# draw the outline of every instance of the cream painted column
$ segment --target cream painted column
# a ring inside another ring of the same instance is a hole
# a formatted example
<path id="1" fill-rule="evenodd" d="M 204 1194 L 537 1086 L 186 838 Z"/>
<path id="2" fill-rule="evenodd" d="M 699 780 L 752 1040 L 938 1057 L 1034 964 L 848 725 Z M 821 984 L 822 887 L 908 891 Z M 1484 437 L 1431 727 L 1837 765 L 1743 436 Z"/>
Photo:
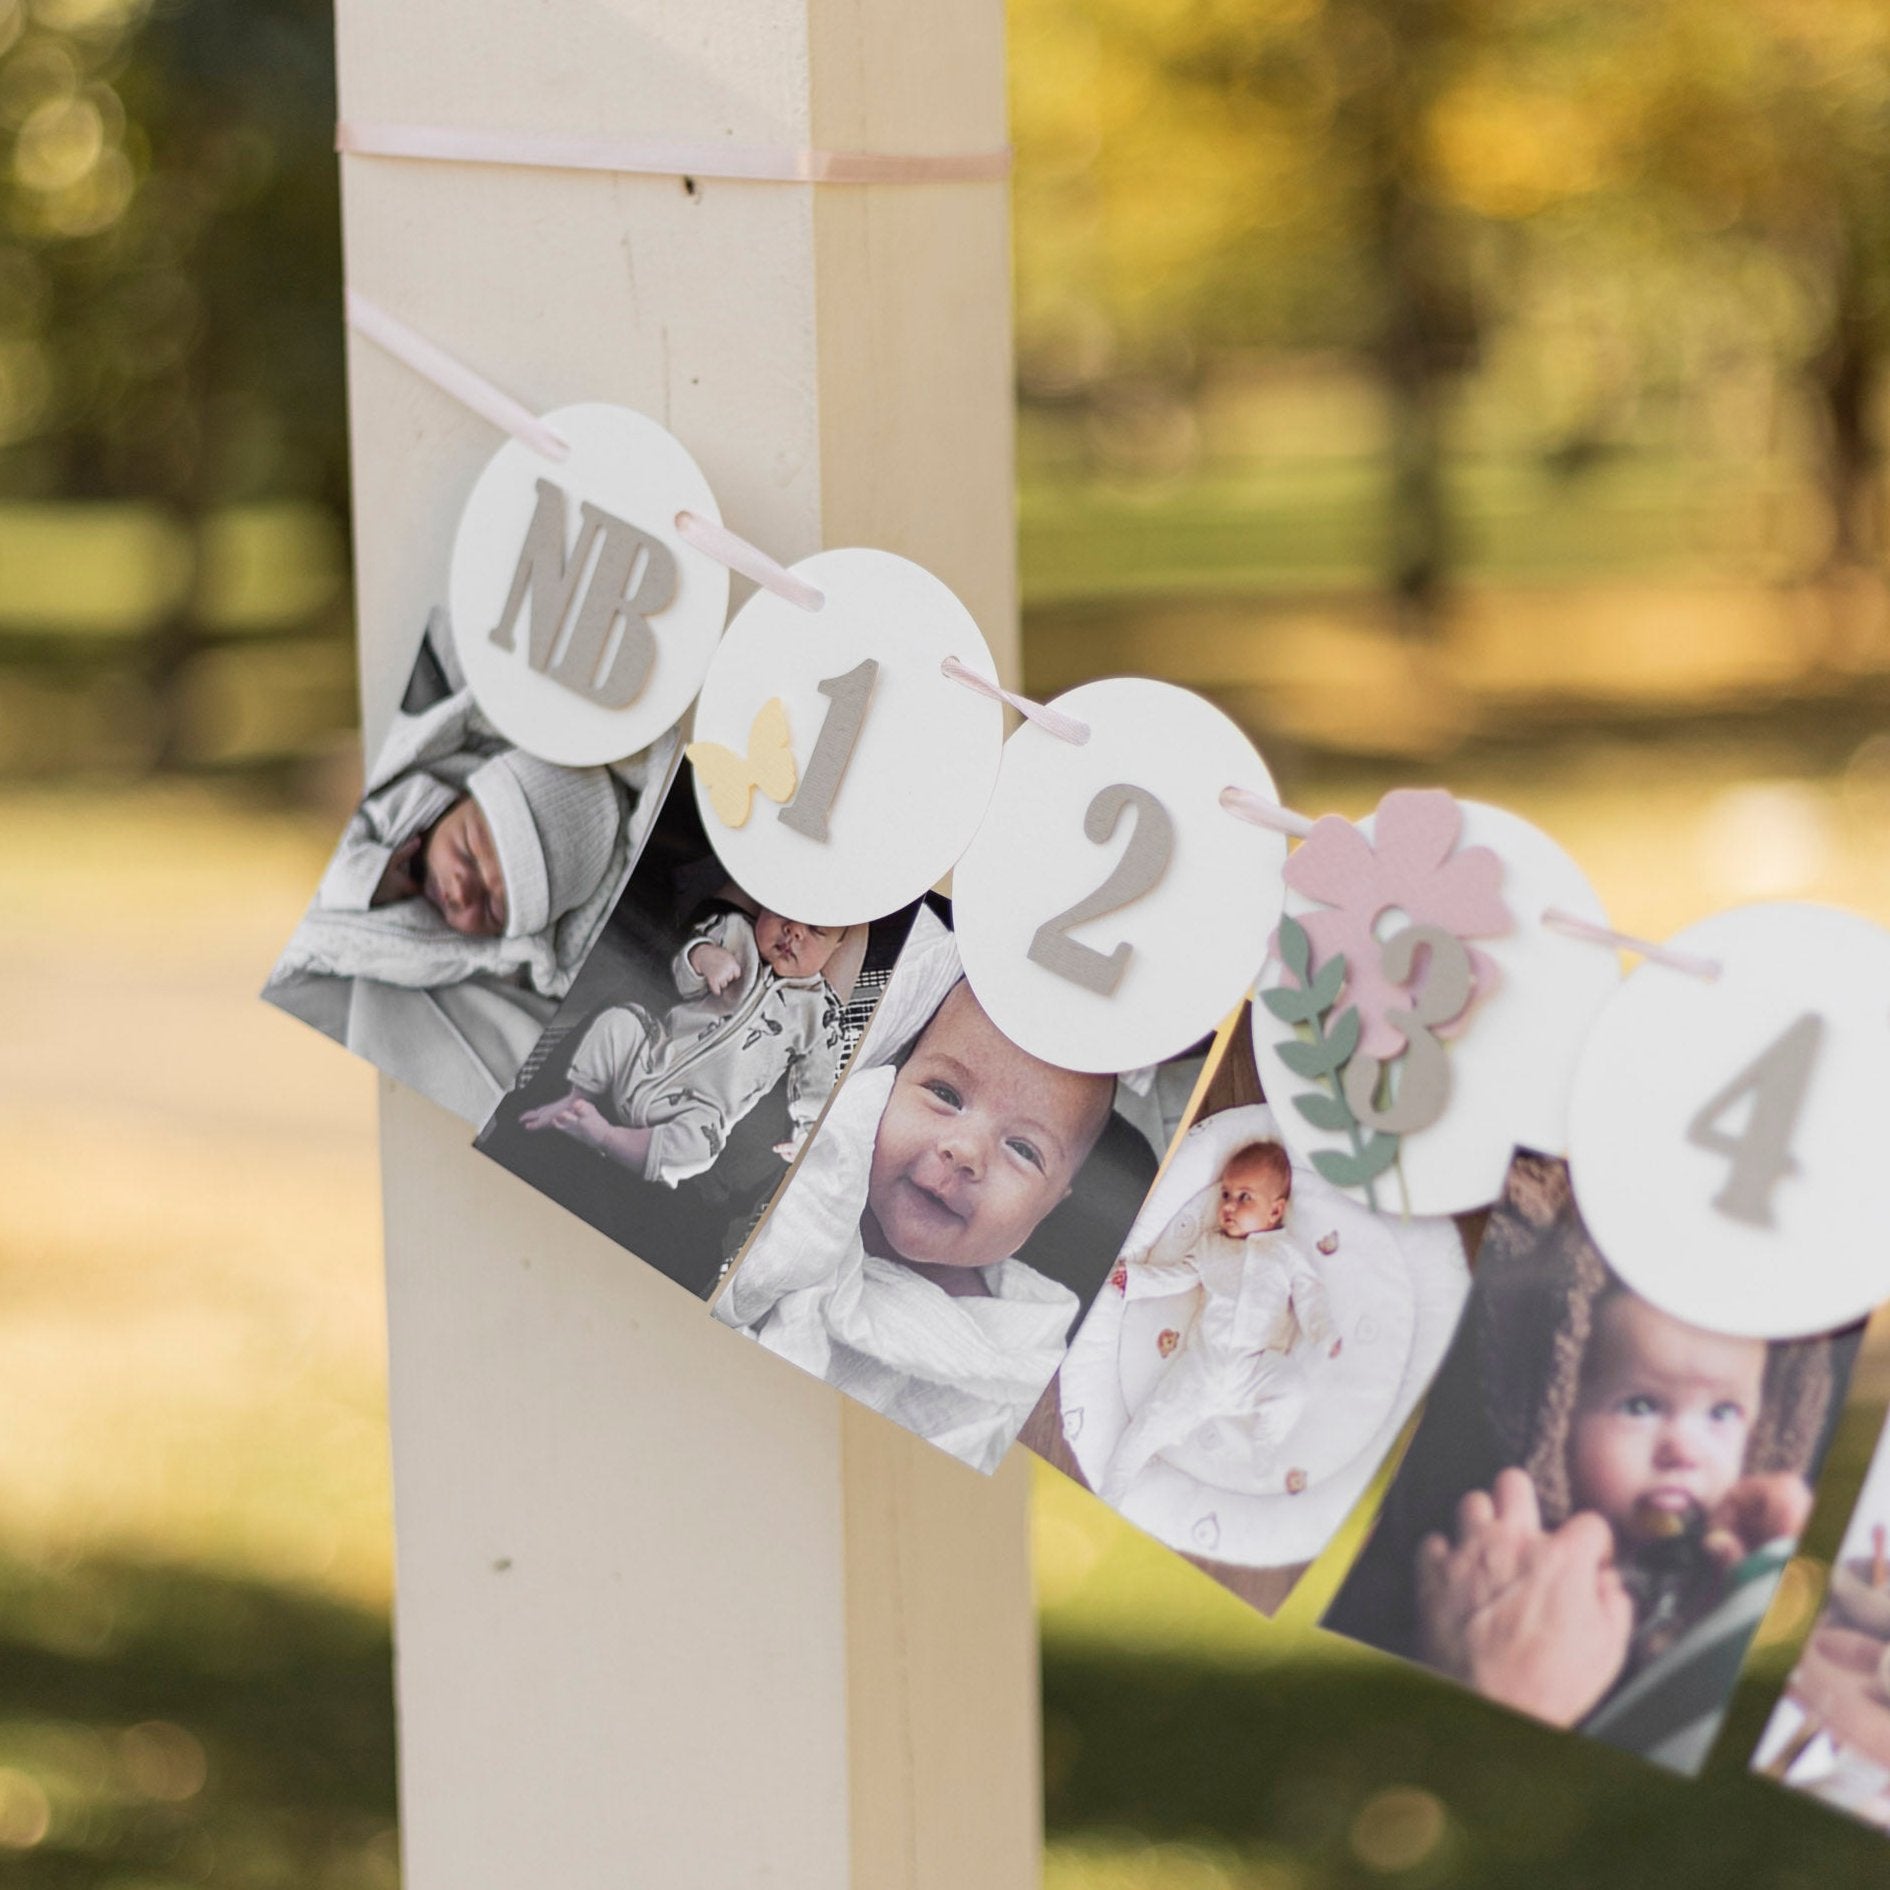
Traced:
<path id="1" fill-rule="evenodd" d="M 1037 1881 L 1039 1842 L 1035 1641 L 1029 1608 L 1022 1464 L 987 1482 L 872 1419 L 711 1323 L 699 1304 L 473 1152 L 463 1126 L 388 1084 L 383 1119 L 398 1570 L 397 1640 L 405 1865 L 409 1890 L 776 1887 L 780 1890 L 1021 1890 Z M 788 560 L 824 545 L 871 542 L 920 558 L 962 593 L 999 653 L 1015 653 L 1007 220 L 1001 185 L 813 187 L 607 176 L 350 158 L 344 170 L 348 274 L 353 285 L 535 407 L 613 399 L 656 415 L 691 448 L 735 528 Z M 338 0 L 342 114 L 362 120 L 894 151 L 984 150 L 1004 141 L 999 0 Z M 456 510 L 497 436 L 408 371 L 358 340 L 350 347 L 358 569 L 367 738 L 378 740 L 443 577 Z"/>

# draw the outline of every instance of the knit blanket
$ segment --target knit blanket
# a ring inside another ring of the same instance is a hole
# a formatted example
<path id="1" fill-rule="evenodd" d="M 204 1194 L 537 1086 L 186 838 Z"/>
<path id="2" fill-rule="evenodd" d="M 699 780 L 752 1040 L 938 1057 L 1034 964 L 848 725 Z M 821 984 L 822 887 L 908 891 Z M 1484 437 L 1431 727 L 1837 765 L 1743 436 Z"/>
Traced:
<path id="1" fill-rule="evenodd" d="M 476 978 L 516 983 L 550 999 L 565 996 L 625 883 L 660 803 L 677 754 L 678 738 L 672 730 L 639 754 L 614 766 L 622 817 L 608 865 L 591 897 L 543 930 L 517 937 L 469 937 L 454 931 L 427 900 L 413 897 L 375 908 L 368 902 L 393 852 L 408 838 L 432 825 L 465 790 L 465 782 L 487 759 L 509 747 L 462 684 L 419 714 L 399 712 L 319 889 L 271 974 L 267 991 L 305 977 L 364 978 L 407 989 L 432 989 Z M 452 660 L 451 643 L 436 612 L 427 637 L 444 669 Z"/>

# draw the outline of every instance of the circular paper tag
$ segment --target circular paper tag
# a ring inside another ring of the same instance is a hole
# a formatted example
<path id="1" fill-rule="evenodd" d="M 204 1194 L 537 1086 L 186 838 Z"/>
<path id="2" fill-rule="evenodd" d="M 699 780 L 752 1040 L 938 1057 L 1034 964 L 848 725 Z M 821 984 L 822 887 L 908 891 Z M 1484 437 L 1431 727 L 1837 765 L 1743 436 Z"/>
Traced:
<path id="1" fill-rule="evenodd" d="M 1819 906 L 1783 903 L 1735 908 L 1688 929 L 1670 944 L 1718 964 L 1716 980 L 1649 962 L 1633 972 L 1596 1024 L 1580 1062 L 1570 1106 L 1571 1176 L 1579 1209 L 1601 1253 L 1631 1287 L 1681 1320 L 1714 1330 L 1773 1339 L 1828 1331 L 1863 1316 L 1890 1294 L 1890 1190 L 1885 1180 L 1883 1088 L 1890 1037 L 1890 932 L 1854 914 Z"/>
<path id="2" fill-rule="evenodd" d="M 992 1020 L 1019 1045 L 1044 1060 L 1073 1070 L 1120 1073 L 1174 1056 L 1217 1026 L 1246 989 L 1280 911 L 1285 838 L 1231 815 L 1219 802 L 1229 785 L 1274 799 L 1273 782 L 1252 743 L 1228 717 L 1189 690 L 1140 678 L 1086 683 L 1050 705 L 1089 726 L 1089 741 L 1077 746 L 1029 722 L 1009 738 L 986 820 L 953 874 L 954 921 L 966 976 Z"/>
<path id="3" fill-rule="evenodd" d="M 984 675 L 996 672 L 984 639 L 967 610 L 938 578 L 905 558 L 873 549 L 837 549 L 818 554 L 792 567 L 826 599 L 811 611 L 763 590 L 742 607 L 730 625 L 701 688 L 689 752 L 704 829 L 735 880 L 763 906 L 817 925 L 844 925 L 876 919 L 918 898 L 946 874 L 971 840 L 990 800 L 1003 745 L 1003 709 L 942 674 L 951 656 Z"/>
<path id="4" fill-rule="evenodd" d="M 456 646 L 475 699 L 494 725 L 521 748 L 555 762 L 576 765 L 617 761 L 647 746 L 677 721 L 695 695 L 724 625 L 729 587 L 728 570 L 677 535 L 674 520 L 683 509 L 720 522 L 708 482 L 682 445 L 659 424 L 626 408 L 587 403 L 556 410 L 544 418 L 572 447 L 567 459 L 553 463 L 519 440 L 508 441 L 488 462 L 463 509 L 452 553 L 449 600 Z"/>
<path id="5" fill-rule="evenodd" d="M 1598 925 L 1606 916 L 1581 868 L 1552 837 L 1503 807 L 1456 801 L 1462 822 L 1457 848 L 1487 847 L 1501 864 L 1492 886 L 1510 915 L 1509 929 L 1482 933 L 1469 941 L 1493 969 L 1456 1032 L 1441 1037 L 1449 1078 L 1442 1113 L 1428 1125 L 1400 1135 L 1394 1162 L 1374 1179 L 1373 1194 L 1380 1209 L 1432 1217 L 1473 1210 L 1497 1199 L 1516 1146 L 1559 1155 L 1567 1149 L 1566 1097 L 1589 1026 L 1622 981 L 1617 952 L 1558 932 L 1542 922 L 1543 911 L 1553 907 Z M 1258 995 L 1251 1014 L 1256 1066 L 1292 1154 L 1308 1164 L 1351 1157 L 1355 1144 L 1347 1128 L 1316 1126 L 1307 1114 L 1326 1115 L 1336 1104 L 1335 1077 L 1298 1075 L 1282 1060 L 1281 1045 L 1306 1041 L 1312 1028 L 1281 1020 Z M 1359 875 L 1354 914 L 1359 926 L 1384 943 L 1400 924 L 1428 916 L 1422 908 L 1386 917 L 1383 905 L 1394 889 L 1377 887 L 1368 870 Z M 1288 885 L 1284 912 L 1297 920 L 1319 911 L 1321 903 Z M 1355 823 L 1365 843 L 1381 839 L 1378 814 Z M 1281 983 L 1282 969 L 1276 957 L 1261 974 L 1260 991 Z M 1440 881 L 1453 863 L 1446 857 L 1431 864 Z M 1359 860 L 1369 868 L 1377 856 L 1360 847 Z"/>

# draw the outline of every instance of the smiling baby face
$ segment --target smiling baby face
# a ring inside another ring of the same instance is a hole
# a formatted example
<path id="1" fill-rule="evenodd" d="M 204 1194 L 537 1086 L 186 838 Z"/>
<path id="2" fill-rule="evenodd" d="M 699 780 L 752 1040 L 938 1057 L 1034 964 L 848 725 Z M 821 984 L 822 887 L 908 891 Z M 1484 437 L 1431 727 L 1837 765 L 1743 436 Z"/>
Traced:
<path id="1" fill-rule="evenodd" d="M 1114 1095 L 1114 1078 L 1065 1071 L 1028 1055 L 998 1030 L 962 980 L 945 999 L 899 1071 L 875 1139 L 862 1232 L 875 1253 L 924 1265 L 983 1268 L 1011 1256 L 1066 1194 L 1107 1119 Z"/>

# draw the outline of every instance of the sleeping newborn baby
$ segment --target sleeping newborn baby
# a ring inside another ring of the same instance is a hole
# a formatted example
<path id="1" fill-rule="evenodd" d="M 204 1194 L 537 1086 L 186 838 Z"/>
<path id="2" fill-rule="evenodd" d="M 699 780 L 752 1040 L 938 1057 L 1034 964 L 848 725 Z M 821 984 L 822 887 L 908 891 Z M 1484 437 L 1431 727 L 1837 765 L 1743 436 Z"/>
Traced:
<path id="1" fill-rule="evenodd" d="M 1291 1162 L 1279 1143 L 1259 1140 L 1231 1155 L 1216 1186 L 1195 1197 L 1177 1213 L 1146 1255 L 1124 1269 L 1123 1289 L 1130 1298 L 1168 1295 L 1198 1284 L 1203 1294 L 1199 1314 L 1187 1339 L 1171 1358 L 1118 1443 L 1104 1476 L 1101 1495 L 1118 1504 L 1151 1460 L 1185 1451 L 1194 1461 L 1185 1467 L 1224 1488 L 1263 1495 L 1281 1487 L 1273 1454 L 1301 1419 L 1311 1392 L 1304 1338 L 1336 1358 L 1342 1347 L 1323 1285 L 1311 1260 L 1284 1226 L 1291 1190 Z"/>
<path id="2" fill-rule="evenodd" d="M 372 911 L 412 898 L 424 899 L 452 931 L 468 938 L 502 938 L 538 933 L 593 893 L 608 863 L 620 820 L 616 795 L 605 769 L 566 768 L 514 749 L 488 759 L 471 772 L 461 793 L 430 779 L 417 790 L 408 783 L 364 803 L 322 885 L 325 902 L 338 908 L 348 904 L 348 884 L 362 884 L 360 862 L 384 862 L 367 903 Z"/>

